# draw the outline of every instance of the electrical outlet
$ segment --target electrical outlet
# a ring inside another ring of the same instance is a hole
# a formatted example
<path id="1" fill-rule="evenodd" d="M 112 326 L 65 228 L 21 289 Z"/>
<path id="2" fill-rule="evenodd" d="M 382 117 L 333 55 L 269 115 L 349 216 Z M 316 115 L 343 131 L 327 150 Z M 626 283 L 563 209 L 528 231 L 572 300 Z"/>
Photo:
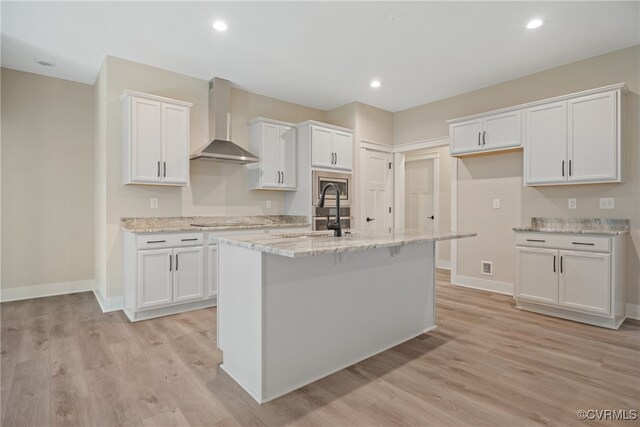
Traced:
<path id="1" fill-rule="evenodd" d="M 600 210 L 601 209 L 614 209 L 615 205 L 615 203 L 614 198 L 600 198 L 599 203 Z"/>
<path id="2" fill-rule="evenodd" d="M 158 208 L 158 198 L 150 198 L 150 208 Z"/>
<path id="3" fill-rule="evenodd" d="M 493 208 L 495 209 L 499 209 L 500 207 L 500 200 L 499 198 L 495 198 L 494 200 L 493 198 Z"/>
<path id="4" fill-rule="evenodd" d="M 266 203 L 266 209 L 270 209 L 272 208 L 272 204 L 271 200 L 267 200 Z"/>
<path id="5" fill-rule="evenodd" d="M 569 198 L 568 201 L 568 208 L 571 209 L 576 209 L 577 207 L 577 200 L 574 198 Z"/>

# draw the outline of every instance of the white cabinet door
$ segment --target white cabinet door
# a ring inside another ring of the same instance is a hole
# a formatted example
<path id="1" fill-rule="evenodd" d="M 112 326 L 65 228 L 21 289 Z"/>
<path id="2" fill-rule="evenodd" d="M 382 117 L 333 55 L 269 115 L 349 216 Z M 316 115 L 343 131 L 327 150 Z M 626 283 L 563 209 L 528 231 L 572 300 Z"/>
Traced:
<path id="1" fill-rule="evenodd" d="M 156 249 L 151 250 L 138 251 L 138 276 L 137 309 L 143 309 L 167 305 L 172 303 L 172 249 Z"/>
<path id="2" fill-rule="evenodd" d="M 131 164 L 132 172 L 131 179 L 133 182 L 146 183 L 157 183 L 161 181 L 161 162 L 162 155 L 161 132 L 161 103 L 156 101 L 137 98 L 131 98 Z"/>
<path id="3" fill-rule="evenodd" d="M 281 185 L 282 188 L 291 189 L 296 189 L 296 171 L 297 167 L 296 146 L 296 129 L 286 126 L 280 126 L 280 169 L 282 174 Z"/>
<path id="4" fill-rule="evenodd" d="M 333 168 L 333 163 L 332 136 L 333 130 L 315 126 L 311 126 L 311 157 L 312 166 L 328 168 Z"/>
<path id="5" fill-rule="evenodd" d="M 161 179 L 164 183 L 188 185 L 189 177 L 189 108 L 181 106 L 162 103 L 161 107 L 162 113 L 162 175 Z"/>
<path id="6" fill-rule="evenodd" d="M 567 101 L 560 102 L 533 107 L 525 110 L 524 157 L 525 185 L 557 183 L 566 182 L 568 173 L 567 154 Z"/>
<path id="7" fill-rule="evenodd" d="M 190 301 L 200 299 L 204 297 L 204 249 L 201 245 L 200 247 L 192 247 L 178 248 L 174 249 L 174 297 L 173 301 L 176 303 Z"/>
<path id="8" fill-rule="evenodd" d="M 604 314 L 610 314 L 611 310 L 610 295 L 610 254 L 604 254 L 568 251 L 560 251 L 560 270 L 559 305 L 576 310 Z"/>
<path id="9" fill-rule="evenodd" d="M 334 131 L 333 134 L 334 167 L 340 169 L 352 171 L 353 165 L 353 138 L 352 134 L 339 131 Z"/>
<path id="10" fill-rule="evenodd" d="M 482 132 L 482 123 L 480 118 L 450 125 L 451 150 L 451 154 L 457 154 L 481 150 L 482 146 L 481 134 Z"/>
<path id="11" fill-rule="evenodd" d="M 568 158 L 570 163 L 569 176 L 569 181 L 614 181 L 618 179 L 617 167 L 618 161 L 616 103 L 616 92 L 609 92 L 572 99 L 568 101 Z"/>
<path id="12" fill-rule="evenodd" d="M 262 138 L 261 157 L 260 157 L 262 172 L 262 188 L 279 188 L 281 179 L 280 158 L 280 128 L 278 125 L 269 123 L 262 123 Z"/>
<path id="13" fill-rule="evenodd" d="M 218 282 L 218 245 L 210 245 L 207 249 L 207 279 L 208 287 L 207 292 L 209 297 L 213 297 L 217 296 Z"/>
<path id="14" fill-rule="evenodd" d="M 558 300 L 558 251 L 550 249 L 527 248 L 517 247 L 517 271 L 515 296 L 519 299 L 552 304 L 557 304 Z"/>
<path id="15" fill-rule="evenodd" d="M 510 112 L 488 116 L 483 119 L 483 135 L 482 148 L 488 150 L 513 147 L 517 147 L 521 145 L 521 111 L 512 111 Z"/>

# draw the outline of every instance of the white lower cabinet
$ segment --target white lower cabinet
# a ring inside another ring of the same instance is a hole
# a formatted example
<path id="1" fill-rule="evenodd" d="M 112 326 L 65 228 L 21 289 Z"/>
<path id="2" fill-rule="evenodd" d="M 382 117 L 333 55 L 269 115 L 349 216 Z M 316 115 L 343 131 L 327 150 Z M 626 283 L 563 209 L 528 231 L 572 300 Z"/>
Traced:
<path id="1" fill-rule="evenodd" d="M 177 248 L 173 250 L 174 261 L 175 263 L 173 273 L 173 287 L 174 295 L 173 302 L 186 302 L 200 299 L 204 297 L 204 248 L 200 246 L 198 247 Z"/>
<path id="2" fill-rule="evenodd" d="M 624 261 L 624 237 L 619 235 L 609 237 L 597 236 L 545 234 L 541 233 L 516 233 L 517 273 L 514 297 L 519 308 L 611 328 L 618 328 L 625 318 Z"/>
<path id="3" fill-rule="evenodd" d="M 203 233 L 165 233 L 153 235 L 123 232 L 124 256 L 124 312 L 132 322 L 216 305 L 215 295 L 210 293 L 207 280 L 208 268 L 207 261 L 211 262 L 210 257 L 205 257 L 206 249 Z"/>
<path id="4" fill-rule="evenodd" d="M 608 315 L 611 311 L 610 298 L 610 283 L 611 279 L 610 268 L 610 255 L 606 254 L 579 252 L 559 251 L 561 266 L 561 271 L 559 285 L 559 305 L 576 310 L 585 311 Z"/>
<path id="5" fill-rule="evenodd" d="M 207 277 L 207 292 L 209 297 L 217 297 L 218 281 L 218 244 L 214 244 L 207 247 L 208 266 Z"/>
<path id="6" fill-rule="evenodd" d="M 148 250 L 138 251 L 138 297 L 136 307 L 139 309 L 151 308 L 166 305 L 171 303 L 173 298 L 172 289 L 172 249 L 152 249 Z"/>

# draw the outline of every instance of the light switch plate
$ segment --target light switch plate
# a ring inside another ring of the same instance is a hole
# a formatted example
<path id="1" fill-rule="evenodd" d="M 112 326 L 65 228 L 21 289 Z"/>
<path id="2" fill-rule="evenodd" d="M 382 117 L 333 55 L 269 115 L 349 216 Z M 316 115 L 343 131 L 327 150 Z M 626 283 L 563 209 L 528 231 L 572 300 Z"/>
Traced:
<path id="1" fill-rule="evenodd" d="M 577 200 L 574 198 L 569 198 L 568 201 L 568 208 L 571 209 L 576 209 L 577 207 Z"/>
<path id="2" fill-rule="evenodd" d="M 494 200 L 493 198 L 493 208 L 495 209 L 499 209 L 500 207 L 500 200 L 499 198 L 495 198 Z"/>
<path id="3" fill-rule="evenodd" d="M 150 198 L 150 208 L 158 208 L 158 198 Z"/>
<path id="4" fill-rule="evenodd" d="M 266 203 L 266 209 L 270 209 L 272 208 L 272 204 L 271 200 L 267 200 Z"/>
<path id="5" fill-rule="evenodd" d="M 615 207 L 615 203 L 614 198 L 600 198 L 599 205 L 601 210 L 602 209 L 614 209 Z"/>

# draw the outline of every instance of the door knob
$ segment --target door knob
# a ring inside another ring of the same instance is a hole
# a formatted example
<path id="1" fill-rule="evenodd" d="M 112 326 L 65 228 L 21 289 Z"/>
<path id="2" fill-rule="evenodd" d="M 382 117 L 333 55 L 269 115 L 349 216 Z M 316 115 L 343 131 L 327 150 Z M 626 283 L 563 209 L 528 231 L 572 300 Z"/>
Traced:
<path id="1" fill-rule="evenodd" d="M 367 217 L 366 220 L 368 222 L 374 221 L 376 219 L 374 218 Z"/>
<path id="2" fill-rule="evenodd" d="M 429 219 L 434 220 L 435 218 L 435 216 L 433 215 L 426 218 Z"/>

